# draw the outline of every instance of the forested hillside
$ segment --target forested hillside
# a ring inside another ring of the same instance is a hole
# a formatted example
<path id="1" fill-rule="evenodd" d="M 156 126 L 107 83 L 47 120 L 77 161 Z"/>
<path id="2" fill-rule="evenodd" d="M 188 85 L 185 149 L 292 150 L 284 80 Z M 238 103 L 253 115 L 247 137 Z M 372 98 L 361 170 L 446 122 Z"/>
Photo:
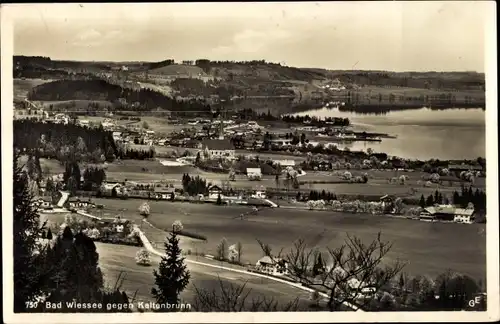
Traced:
<path id="1" fill-rule="evenodd" d="M 115 102 L 123 99 L 129 104 L 133 104 L 134 110 L 141 111 L 147 111 L 159 108 L 171 111 L 189 111 L 210 112 L 210 106 L 201 101 L 180 101 L 167 97 L 160 93 L 149 89 L 144 89 L 136 90 L 127 88 L 123 88 L 117 85 L 111 84 L 104 80 L 59 80 L 40 85 L 32 89 L 28 96 L 29 100 L 48 101 L 87 100 L 99 101 L 99 100 Z"/>

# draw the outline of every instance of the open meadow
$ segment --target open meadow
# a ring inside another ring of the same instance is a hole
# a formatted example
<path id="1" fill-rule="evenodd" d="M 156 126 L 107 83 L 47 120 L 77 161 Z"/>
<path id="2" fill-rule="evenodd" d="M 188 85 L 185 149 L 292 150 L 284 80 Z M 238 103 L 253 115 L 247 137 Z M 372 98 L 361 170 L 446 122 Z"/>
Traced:
<path id="1" fill-rule="evenodd" d="M 102 110 L 109 107 L 113 107 L 114 105 L 112 102 L 103 100 L 63 100 L 61 101 L 35 101 L 38 105 L 47 110 L 56 112 L 57 111 L 62 113 L 73 112 L 85 112 L 89 109 L 89 105 L 99 105 L 100 109 Z M 87 119 L 87 116 L 81 118 L 83 119 Z"/>
<path id="2" fill-rule="evenodd" d="M 20 79 L 16 78 L 13 80 L 14 98 L 16 100 L 22 100 L 26 99 L 29 92 L 35 87 L 42 84 L 53 81 L 54 80 L 34 79 Z"/>
<path id="3" fill-rule="evenodd" d="M 441 185 L 436 184 L 426 187 L 423 178 L 429 175 L 423 172 L 410 172 L 375 170 L 349 170 L 353 176 L 361 175 L 366 172 L 369 177 L 368 183 L 323 183 L 328 182 L 340 181 L 340 177 L 333 171 L 308 171 L 304 176 L 298 177 L 301 184 L 300 188 L 302 191 L 319 190 L 329 191 L 337 194 L 352 195 L 396 195 L 401 197 L 418 198 L 422 195 L 426 196 L 438 190 L 450 199 L 455 190 L 460 191 L 460 183 L 444 181 Z M 105 165 L 107 179 L 113 181 L 124 181 L 153 182 L 162 181 L 174 184 L 177 187 L 181 187 L 182 174 L 187 173 L 200 176 L 213 184 L 221 185 L 223 181 L 228 181 L 228 175 L 223 173 L 216 173 L 204 171 L 192 166 L 164 166 L 157 160 L 122 160 Z M 261 181 L 249 181 L 245 175 L 237 175 L 234 181 L 228 183 L 234 190 L 253 188 L 257 186 L 263 186 L 267 188 L 285 188 L 284 177 L 280 177 L 278 185 L 274 175 L 264 175 Z M 55 160 L 40 159 L 43 174 L 56 174 L 64 172 L 64 166 Z M 389 179 L 396 177 L 399 178 L 402 174 L 408 177 L 404 184 L 397 183 L 389 183 Z M 475 188 L 485 189 L 485 178 L 477 178 L 474 184 Z M 339 170 L 340 174 L 347 170 Z M 81 164 L 82 171 L 85 166 Z"/>
<path id="4" fill-rule="evenodd" d="M 296 239 L 303 238 L 311 246 L 316 246 L 322 249 L 338 247 L 344 241 L 346 233 L 357 236 L 369 244 L 381 230 L 383 240 L 392 241 L 394 245 L 385 262 L 401 259 L 407 263 L 405 270 L 413 275 L 424 274 L 434 276 L 449 269 L 470 275 L 478 279 L 485 278 L 486 268 L 485 257 L 486 251 L 485 224 L 430 223 L 390 217 L 320 211 L 310 211 L 287 209 L 262 209 L 255 215 L 242 220 L 239 216 L 248 211 L 250 207 L 238 206 L 219 206 L 208 204 L 196 204 L 160 201 L 149 201 L 151 212 L 148 221 L 159 229 L 169 229 L 175 220 L 179 220 L 183 223 L 185 231 L 206 236 L 208 241 L 185 241 L 183 248 L 215 255 L 217 245 L 224 236 L 230 245 L 241 241 L 243 246 L 242 261 L 254 264 L 263 254 L 257 242 L 258 239 L 271 245 L 276 254 L 282 248 L 288 250 Z M 140 222 L 142 218 L 138 212 L 138 207 L 145 201 L 133 200 L 93 199 L 104 206 L 103 213 L 109 216 L 118 214 L 125 218 Z M 457 237 L 468 244 L 457 245 Z M 154 241 L 158 242 L 162 235 L 158 233 Z M 146 229 L 147 223 L 141 226 Z"/>

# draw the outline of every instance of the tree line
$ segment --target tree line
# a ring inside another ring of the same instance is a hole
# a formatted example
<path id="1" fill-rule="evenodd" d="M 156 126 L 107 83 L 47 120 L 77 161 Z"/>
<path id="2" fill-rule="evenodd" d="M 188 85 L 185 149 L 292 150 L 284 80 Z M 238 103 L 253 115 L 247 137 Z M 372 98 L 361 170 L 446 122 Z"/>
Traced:
<path id="1" fill-rule="evenodd" d="M 306 200 L 311 201 L 315 201 L 319 200 L 330 201 L 337 200 L 337 195 L 332 192 L 323 190 L 321 191 L 315 190 L 311 190 L 308 195 L 297 192 L 296 200 L 298 201 L 302 201 Z"/>
<path id="2" fill-rule="evenodd" d="M 285 115 L 280 118 L 284 121 L 290 123 L 309 123 L 315 126 L 325 126 L 325 125 L 346 127 L 350 125 L 350 121 L 348 118 L 334 117 L 326 117 L 325 119 L 321 119 L 315 116 L 311 116 L 307 115 L 303 116 Z"/>
<path id="3" fill-rule="evenodd" d="M 193 196 L 199 194 L 203 194 L 203 195 L 207 194 L 208 190 L 208 186 L 206 180 L 202 178 L 199 176 L 194 177 L 189 175 L 190 174 L 183 174 L 182 181 L 183 190 L 191 196 Z"/>
<path id="4" fill-rule="evenodd" d="M 94 80 L 58 80 L 40 85 L 32 89 L 28 96 L 30 100 L 54 101 L 77 100 L 101 100 L 115 102 L 124 99 L 129 103 L 139 103 L 139 105 L 133 105 L 127 108 L 137 111 L 149 111 L 159 107 L 171 111 L 185 111 L 210 112 L 210 106 L 201 101 L 178 101 L 153 90 L 149 89 L 143 89 L 137 90 L 129 88 L 124 88 L 101 79 Z"/>
<path id="5" fill-rule="evenodd" d="M 470 185 L 467 189 L 463 184 L 461 187 L 461 192 L 454 191 L 451 200 L 447 197 L 442 195 L 437 189 L 434 194 L 431 194 L 426 197 L 422 194 L 419 201 L 419 206 L 423 208 L 431 206 L 435 204 L 453 204 L 465 209 L 471 202 L 476 211 L 486 211 L 486 193 L 478 188 L 474 191 Z"/>

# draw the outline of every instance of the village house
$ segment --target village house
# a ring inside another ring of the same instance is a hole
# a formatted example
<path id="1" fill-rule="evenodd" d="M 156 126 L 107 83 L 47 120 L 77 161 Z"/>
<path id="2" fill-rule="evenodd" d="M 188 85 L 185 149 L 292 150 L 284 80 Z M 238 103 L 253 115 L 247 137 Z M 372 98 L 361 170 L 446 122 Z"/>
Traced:
<path id="1" fill-rule="evenodd" d="M 219 196 L 219 194 L 222 198 L 223 194 L 222 196 L 223 191 L 220 187 L 216 185 L 213 185 L 208 189 L 209 193 L 209 199 L 217 199 Z"/>
<path id="2" fill-rule="evenodd" d="M 123 133 L 119 131 L 114 131 L 112 134 L 112 136 L 114 141 L 118 141 L 122 140 L 122 135 Z"/>
<path id="3" fill-rule="evenodd" d="M 154 192 L 155 198 L 159 200 L 170 200 L 174 198 L 175 198 L 175 188 L 161 188 L 155 187 Z"/>
<path id="4" fill-rule="evenodd" d="M 108 197 L 126 197 L 127 195 L 127 189 L 122 184 L 118 183 L 103 183 L 100 188 L 99 193 L 101 196 Z"/>
<path id="5" fill-rule="evenodd" d="M 227 139 L 205 139 L 202 143 L 202 147 L 203 151 L 208 153 L 210 159 L 217 158 L 234 158 L 235 154 L 235 149 L 232 143 Z"/>
<path id="6" fill-rule="evenodd" d="M 61 113 L 54 115 L 54 123 L 67 124 L 69 123 L 69 116 L 66 115 L 62 113 Z"/>
<path id="7" fill-rule="evenodd" d="M 288 263 L 283 259 L 269 256 L 265 256 L 257 261 L 256 266 L 256 270 L 274 275 L 280 276 L 289 274 L 288 267 Z"/>
<path id="8" fill-rule="evenodd" d="M 275 139 L 271 140 L 271 144 L 281 146 L 291 146 L 293 141 L 293 139 L 279 138 L 280 139 Z"/>
<path id="9" fill-rule="evenodd" d="M 15 110 L 14 108 L 14 119 L 19 119 L 26 118 L 35 119 L 41 121 L 45 120 L 49 118 L 49 113 L 42 108 L 32 108 L 20 109 L 16 108 Z"/>
<path id="10" fill-rule="evenodd" d="M 261 168 L 247 168 L 246 170 L 247 176 L 249 180 L 261 180 L 262 177 L 262 173 Z"/>
<path id="11" fill-rule="evenodd" d="M 69 198 L 66 203 L 70 209 L 81 209 L 94 208 L 97 206 L 89 200 L 90 201 L 84 201 L 77 198 L 71 197 L 73 198 Z"/>
<path id="12" fill-rule="evenodd" d="M 78 125 L 84 127 L 84 126 L 88 126 L 90 125 L 90 121 L 85 119 L 78 119 L 77 122 Z"/>
<path id="13" fill-rule="evenodd" d="M 393 206 L 395 199 L 395 197 L 391 195 L 387 195 L 381 196 L 379 200 L 382 205 L 382 208 L 385 209 L 386 207 Z"/>
<path id="14" fill-rule="evenodd" d="M 53 207 L 52 200 L 49 198 L 38 198 L 32 203 L 36 206 L 41 209 L 52 209 Z"/>
<path id="15" fill-rule="evenodd" d="M 101 126 L 105 129 L 109 129 L 114 127 L 117 125 L 109 119 L 105 119 L 102 123 L 101 121 Z"/>
<path id="16" fill-rule="evenodd" d="M 265 187 L 261 186 L 259 186 L 252 190 L 251 198 L 262 199 L 266 199 L 266 191 Z"/>
<path id="17" fill-rule="evenodd" d="M 331 273 L 332 277 L 345 278 L 351 277 L 347 281 L 348 286 L 350 291 L 354 292 L 356 291 L 360 293 L 365 296 L 372 296 L 376 289 L 366 282 L 360 280 L 354 276 L 352 276 L 344 269 L 339 266 L 335 266 L 332 260 L 329 260 L 325 263 L 324 270 L 327 273 Z"/>

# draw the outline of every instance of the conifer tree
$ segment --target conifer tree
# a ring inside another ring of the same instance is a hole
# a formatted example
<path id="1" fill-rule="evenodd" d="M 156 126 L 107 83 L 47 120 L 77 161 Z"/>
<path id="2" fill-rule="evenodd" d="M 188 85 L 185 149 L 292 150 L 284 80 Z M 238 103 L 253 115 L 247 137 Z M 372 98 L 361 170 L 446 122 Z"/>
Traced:
<path id="1" fill-rule="evenodd" d="M 47 232 L 46 238 L 50 240 L 54 239 L 53 238 L 53 235 L 50 228 L 49 228 Z"/>
<path id="2" fill-rule="evenodd" d="M 181 250 L 179 246 L 179 240 L 175 230 L 170 233 L 170 235 L 165 243 L 166 256 L 163 256 L 158 269 L 153 271 L 156 287 L 152 288 L 151 292 L 158 303 L 169 303 L 171 306 L 170 310 L 175 310 L 175 306 L 180 302 L 180 293 L 185 289 L 189 282 L 190 274 L 184 262 L 184 257 L 181 256 Z M 168 311 L 167 307 L 160 310 Z"/>
<path id="3" fill-rule="evenodd" d="M 318 255 L 316 259 L 316 262 L 313 267 L 313 275 L 316 276 L 322 273 L 324 269 L 324 264 L 323 262 L 321 253 L 318 253 Z"/>
<path id="4" fill-rule="evenodd" d="M 428 196 L 426 200 L 426 205 L 428 206 L 432 206 L 434 203 L 433 195 L 432 194 Z"/>
<path id="5" fill-rule="evenodd" d="M 419 205 L 419 206 L 423 208 L 426 207 L 426 203 L 423 193 L 420 198 Z"/>
<path id="6" fill-rule="evenodd" d="M 28 187 L 28 176 L 18 164 L 19 160 L 19 155 L 16 151 L 14 155 L 13 186 L 14 190 L 13 195 L 13 214 L 14 278 L 14 312 L 27 312 L 26 303 L 35 301 L 43 292 L 44 281 L 43 280 L 44 275 L 41 266 L 44 255 L 44 250 L 37 240 L 40 236 L 45 226 L 40 224 L 40 220 L 36 208 L 32 203 L 33 199 Z"/>

